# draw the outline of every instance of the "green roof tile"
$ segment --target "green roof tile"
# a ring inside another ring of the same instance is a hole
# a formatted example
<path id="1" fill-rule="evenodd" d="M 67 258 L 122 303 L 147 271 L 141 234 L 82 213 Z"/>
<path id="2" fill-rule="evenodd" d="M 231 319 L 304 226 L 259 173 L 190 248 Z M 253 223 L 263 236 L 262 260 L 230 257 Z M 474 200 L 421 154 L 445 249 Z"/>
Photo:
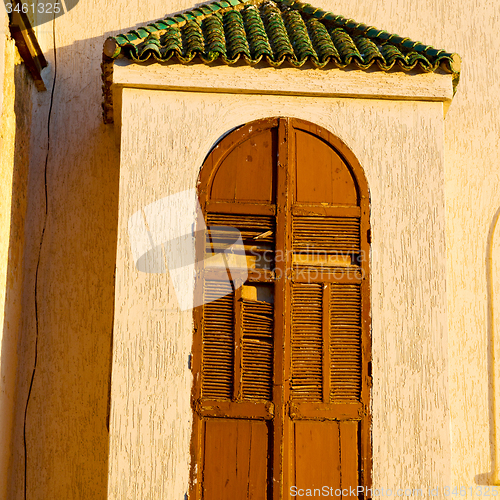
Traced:
<path id="1" fill-rule="evenodd" d="M 240 12 L 232 9 L 224 14 L 225 39 L 227 44 L 229 60 L 237 60 L 242 55 L 250 59 L 250 47 L 249 47 L 246 35 L 243 18 Z"/>
<path id="2" fill-rule="evenodd" d="M 136 30 L 135 29 L 135 33 L 142 39 L 146 38 L 149 35 L 149 31 L 144 27 L 142 27 Z"/>
<path id="3" fill-rule="evenodd" d="M 310 57 L 317 60 L 318 58 L 313 46 L 312 41 L 309 36 L 306 25 L 301 15 L 297 11 L 291 10 L 286 10 L 283 14 L 283 16 L 289 37 L 297 60 L 300 61 L 305 61 Z"/>
<path id="4" fill-rule="evenodd" d="M 264 57 L 266 58 L 273 57 L 273 51 L 269 42 L 264 24 L 258 10 L 255 6 L 251 5 L 241 11 L 245 24 L 245 32 L 246 30 L 248 44 L 250 48 L 250 53 L 248 59 L 251 63 L 256 64 Z"/>
<path id="5" fill-rule="evenodd" d="M 170 26 L 165 32 L 161 38 L 163 51 L 162 52 L 164 58 L 167 59 L 171 57 L 173 52 L 177 54 L 182 55 L 182 40 L 180 28 L 176 26 Z"/>
<path id="6" fill-rule="evenodd" d="M 128 43 L 128 39 L 123 35 L 117 35 L 119 36 L 115 37 L 115 40 L 118 46 L 121 46 L 127 43 Z"/>
<path id="7" fill-rule="evenodd" d="M 331 28 L 329 31 L 330 36 L 340 56 L 340 60 L 342 61 L 341 66 L 346 66 L 354 61 L 362 64 L 365 62 L 362 57 L 353 40 L 343 28 Z"/>
<path id="8" fill-rule="evenodd" d="M 114 58 L 123 56 L 138 62 L 152 58 L 160 61 L 177 60 L 180 64 L 198 60 L 204 64 L 218 60 L 226 64 L 234 64 L 242 57 L 250 64 L 255 64 L 264 59 L 269 65 L 278 66 L 286 62 L 298 68 L 308 61 L 318 68 L 335 65 L 342 68 L 352 64 L 360 69 L 366 69 L 375 64 L 379 69 L 387 71 L 396 65 L 404 70 L 418 69 L 428 73 L 439 68 L 458 75 L 459 58 L 455 55 L 354 21 L 296 0 L 220 0 L 171 17 L 112 38 L 117 47 L 109 57 Z M 151 33 L 160 34 L 159 38 L 151 39 Z"/>

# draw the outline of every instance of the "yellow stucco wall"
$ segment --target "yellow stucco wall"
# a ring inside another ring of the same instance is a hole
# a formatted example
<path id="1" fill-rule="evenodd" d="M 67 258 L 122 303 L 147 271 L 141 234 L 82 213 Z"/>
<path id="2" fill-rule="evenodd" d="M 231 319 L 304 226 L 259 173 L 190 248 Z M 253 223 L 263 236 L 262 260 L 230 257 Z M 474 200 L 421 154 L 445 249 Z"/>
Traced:
<path id="1" fill-rule="evenodd" d="M 114 277 L 118 200 L 119 155 L 112 126 L 103 126 L 100 114 L 101 95 L 100 66 L 102 43 L 107 36 L 194 5 L 188 0 L 163 3 L 147 0 L 134 5 L 129 2 L 81 2 L 72 10 L 55 21 L 55 54 L 53 50 L 52 26 L 44 25 L 37 28 L 39 40 L 50 65 L 43 73 L 49 91 L 36 95 L 32 115 L 31 157 L 27 207 L 23 297 L 16 404 L 13 465 L 8 498 L 22 499 L 24 494 L 24 467 L 23 422 L 29 383 L 33 371 L 35 341 L 38 337 L 37 366 L 26 421 L 28 498 L 106 498 L 108 438 L 106 423 L 113 315 Z M 451 485 L 476 486 L 491 469 L 486 260 L 486 241 L 492 218 L 500 205 L 498 168 L 500 108 L 498 100 L 499 32 L 500 3 L 493 1 L 464 0 L 458 3 L 447 0 L 393 0 L 382 2 L 317 0 L 316 5 L 363 22 L 459 53 L 463 57 L 462 80 L 445 122 L 445 149 L 448 334 L 451 467 Z M 45 222 L 45 159 L 47 148 L 47 126 L 56 52 L 57 56 L 57 75 L 51 119 L 51 142 L 47 170 L 48 215 Z M 38 328 L 35 324 L 34 283 L 38 259 Z M 44 220 L 46 227 L 42 248 L 40 244 Z"/>
<path id="2" fill-rule="evenodd" d="M 1 152 L 0 163 L 0 326 L 0 346 L 6 341 L 8 335 L 4 326 L 6 289 L 8 269 L 8 261 L 10 234 L 10 222 L 12 195 L 12 184 L 15 128 L 14 109 L 14 80 L 13 76 L 14 62 L 14 50 L 13 43 L 7 39 L 7 15 L 2 17 L 2 26 L 0 44 L 0 88 L 1 92 L 0 137 Z M 15 378 L 16 368 L 15 357 L 9 366 L 6 366 L 8 362 L 4 356 L 0 355 L 0 408 L 4 409 L 0 414 L 0 428 L 6 429 L 0 435 L 0 496 L 6 494 L 5 487 L 9 471 L 11 454 L 12 418 L 14 392 L 12 388 Z"/>
<path id="3" fill-rule="evenodd" d="M 8 478 L 11 473 L 13 450 L 12 443 L 13 431 L 15 424 L 14 415 L 18 361 L 18 348 L 21 330 L 21 306 L 23 290 L 23 280 L 24 226 L 26 211 L 29 150 L 31 131 L 31 97 L 34 87 L 16 49 L 14 41 L 10 38 L 6 15 L 2 15 L 2 27 L 0 41 L 0 286 L 0 478 L 0 498 L 6 498 Z"/>

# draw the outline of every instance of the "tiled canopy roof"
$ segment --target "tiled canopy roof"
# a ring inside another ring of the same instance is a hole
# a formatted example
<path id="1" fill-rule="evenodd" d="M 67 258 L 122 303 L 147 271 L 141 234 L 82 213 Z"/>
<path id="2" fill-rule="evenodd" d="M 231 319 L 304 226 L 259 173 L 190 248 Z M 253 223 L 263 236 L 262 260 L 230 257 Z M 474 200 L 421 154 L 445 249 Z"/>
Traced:
<path id="1" fill-rule="evenodd" d="M 182 63 L 189 63 L 197 57 L 206 64 L 217 60 L 232 65 L 241 59 L 252 65 L 263 60 L 273 66 L 279 66 L 286 61 L 298 68 L 308 61 L 321 68 L 332 62 L 339 67 L 344 67 L 352 63 L 363 70 L 375 64 L 382 70 L 390 70 L 395 64 L 406 70 L 416 67 L 427 72 L 436 70 L 439 66 L 450 72 L 456 72 L 453 54 L 332 14 L 295 0 L 260 1 L 221 0 L 111 38 L 106 41 L 105 52 L 108 57 L 115 58 L 121 55 L 138 62 L 154 59 L 161 61 L 176 60 Z"/>
<path id="2" fill-rule="evenodd" d="M 361 70 L 374 66 L 386 72 L 396 66 L 406 71 L 414 68 L 428 73 L 440 69 L 458 76 L 461 61 L 457 55 L 335 15 L 296 0 L 220 0 L 108 39 L 104 45 L 104 74 L 107 65 L 119 56 L 123 56 L 135 62 L 154 61 L 167 61 L 183 63 L 198 62 L 207 63 L 218 62 L 230 65 L 242 60 L 253 66 L 259 62 L 277 67 L 287 63 L 295 67 L 302 67 L 308 61 L 318 68 L 333 67 L 343 68 L 351 64 Z"/>

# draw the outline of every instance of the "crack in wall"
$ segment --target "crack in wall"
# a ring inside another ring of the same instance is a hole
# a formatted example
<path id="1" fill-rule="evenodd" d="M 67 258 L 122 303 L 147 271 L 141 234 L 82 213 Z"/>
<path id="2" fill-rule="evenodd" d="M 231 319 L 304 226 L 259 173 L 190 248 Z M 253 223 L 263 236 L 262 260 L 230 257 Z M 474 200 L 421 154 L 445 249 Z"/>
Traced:
<path id="1" fill-rule="evenodd" d="M 47 168 L 50 150 L 50 127 L 56 82 L 57 74 L 57 57 L 56 44 L 55 21 L 55 13 L 54 15 L 52 25 L 54 60 L 54 71 L 47 122 L 47 148 L 44 167 L 44 183 L 45 209 L 43 225 L 40 240 L 39 250 L 35 274 L 34 297 L 35 319 L 35 346 L 34 361 L 26 403 L 24 415 L 23 426 L 24 460 L 24 500 L 27 500 L 27 465 L 28 461 L 26 437 L 27 414 L 36 372 L 38 356 L 39 323 L 38 304 L 38 280 L 42 249 L 47 222 L 48 214 Z"/>

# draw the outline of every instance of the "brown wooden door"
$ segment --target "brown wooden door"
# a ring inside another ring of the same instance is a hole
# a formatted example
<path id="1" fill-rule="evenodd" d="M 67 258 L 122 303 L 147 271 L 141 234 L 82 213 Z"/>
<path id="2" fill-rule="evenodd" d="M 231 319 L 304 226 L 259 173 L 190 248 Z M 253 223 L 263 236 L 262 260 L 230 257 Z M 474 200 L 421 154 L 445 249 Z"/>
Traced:
<path id="1" fill-rule="evenodd" d="M 332 497 L 350 497 L 353 487 L 370 485 L 371 440 L 369 410 L 370 364 L 368 265 L 369 208 L 368 191 L 361 167 L 347 147 L 324 129 L 296 119 L 278 118 L 253 122 L 227 135 L 205 160 L 199 179 L 199 195 L 207 229 L 197 237 L 198 258 L 204 264 L 198 275 L 205 305 L 195 310 L 195 331 L 193 361 L 194 382 L 193 391 L 194 425 L 192 448 L 193 460 L 191 498 L 208 500 L 285 499 L 296 493 L 327 489 Z"/>

